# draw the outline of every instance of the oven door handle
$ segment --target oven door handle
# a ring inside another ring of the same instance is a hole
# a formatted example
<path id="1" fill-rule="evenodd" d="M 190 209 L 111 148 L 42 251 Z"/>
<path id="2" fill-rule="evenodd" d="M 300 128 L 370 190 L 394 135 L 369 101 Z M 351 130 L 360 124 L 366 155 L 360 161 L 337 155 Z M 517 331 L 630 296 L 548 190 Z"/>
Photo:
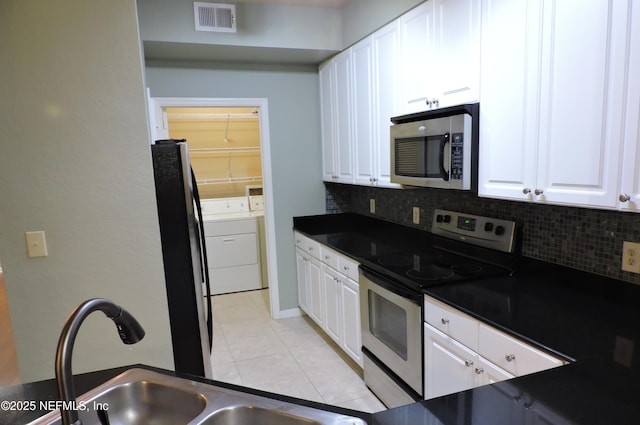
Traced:
<path id="1" fill-rule="evenodd" d="M 450 133 L 448 132 L 442 136 L 440 143 L 439 158 L 439 165 L 441 178 L 445 181 L 449 181 L 449 172 L 445 168 L 445 148 L 448 143 L 450 143 Z"/>
<path id="2" fill-rule="evenodd" d="M 422 293 L 407 288 L 401 284 L 393 282 L 394 281 L 364 266 L 360 265 L 360 273 L 367 279 L 374 284 L 379 286 L 420 306 L 422 305 L 423 299 Z"/>

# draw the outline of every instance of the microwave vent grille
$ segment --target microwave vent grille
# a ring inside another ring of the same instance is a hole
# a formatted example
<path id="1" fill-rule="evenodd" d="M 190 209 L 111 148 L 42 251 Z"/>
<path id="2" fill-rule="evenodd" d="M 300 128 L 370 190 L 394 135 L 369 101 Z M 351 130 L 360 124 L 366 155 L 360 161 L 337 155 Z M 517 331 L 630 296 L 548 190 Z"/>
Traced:
<path id="1" fill-rule="evenodd" d="M 404 141 L 396 144 L 395 167 L 395 172 L 397 175 L 410 176 L 419 176 L 423 170 L 419 170 L 419 163 L 418 159 L 423 155 L 423 147 L 420 142 L 416 140 L 417 141 Z"/>

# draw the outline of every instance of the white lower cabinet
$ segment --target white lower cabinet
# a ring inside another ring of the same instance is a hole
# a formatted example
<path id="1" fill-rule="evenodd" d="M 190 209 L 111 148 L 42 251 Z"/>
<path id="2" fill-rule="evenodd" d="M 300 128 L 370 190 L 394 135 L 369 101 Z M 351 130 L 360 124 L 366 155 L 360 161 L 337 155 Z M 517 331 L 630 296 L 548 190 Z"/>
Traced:
<path id="1" fill-rule="evenodd" d="M 296 260 L 298 283 L 298 292 L 299 306 L 311 317 L 318 323 L 322 325 L 324 321 L 323 294 L 321 280 L 321 266 L 319 260 L 309 255 L 297 247 L 296 252 Z"/>
<path id="2" fill-rule="evenodd" d="M 298 285 L 298 299 L 300 308 L 312 318 L 358 365 L 362 367 L 361 336 L 360 324 L 358 272 L 358 263 L 347 257 L 296 232 L 295 236 L 296 244 L 296 261 Z"/>
<path id="3" fill-rule="evenodd" d="M 424 397 L 427 399 L 501 381 L 566 364 L 564 360 L 552 356 L 499 331 L 441 302 L 425 295 L 424 303 Z"/>
<path id="4" fill-rule="evenodd" d="M 424 378 L 425 382 L 424 393 L 424 398 L 428 399 L 469 389 L 478 385 L 474 369 L 476 365 L 478 355 L 473 351 L 426 323 L 424 323 Z"/>

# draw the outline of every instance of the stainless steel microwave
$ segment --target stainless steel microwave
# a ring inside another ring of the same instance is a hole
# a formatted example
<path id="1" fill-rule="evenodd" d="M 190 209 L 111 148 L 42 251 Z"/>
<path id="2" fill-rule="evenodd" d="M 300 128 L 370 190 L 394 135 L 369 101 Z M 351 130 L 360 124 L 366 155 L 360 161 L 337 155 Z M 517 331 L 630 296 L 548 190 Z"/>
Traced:
<path id="1" fill-rule="evenodd" d="M 479 103 L 457 106 L 392 118 L 391 135 L 391 181 L 402 185 L 465 190 L 477 190 L 478 117 L 479 113 Z"/>

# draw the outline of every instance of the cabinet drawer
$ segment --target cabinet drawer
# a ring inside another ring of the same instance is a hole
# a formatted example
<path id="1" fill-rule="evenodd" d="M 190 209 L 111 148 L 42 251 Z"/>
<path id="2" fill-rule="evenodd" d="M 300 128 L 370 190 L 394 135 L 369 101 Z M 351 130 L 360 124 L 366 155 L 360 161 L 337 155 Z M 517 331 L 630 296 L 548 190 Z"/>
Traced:
<path id="1" fill-rule="evenodd" d="M 358 272 L 358 267 L 359 263 L 343 255 L 338 255 L 338 266 L 337 270 L 351 279 L 358 282 L 359 275 L 358 277 L 359 270 Z"/>
<path id="2" fill-rule="evenodd" d="M 204 221 L 204 230 L 205 236 L 214 236 L 235 234 L 242 233 L 257 233 L 257 220 L 255 218 L 249 218 L 238 220 L 217 220 Z"/>
<path id="3" fill-rule="evenodd" d="M 338 260 L 339 254 L 335 251 L 321 244 L 320 249 L 321 256 L 320 260 L 332 268 L 338 271 Z"/>
<path id="4" fill-rule="evenodd" d="M 424 300 L 424 313 L 425 321 L 435 328 L 456 340 L 475 351 L 478 351 L 478 328 L 479 322 L 467 315 L 425 295 Z"/>
<path id="5" fill-rule="evenodd" d="M 489 360 L 504 370 L 517 376 L 523 375 L 559 366 L 563 365 L 565 362 L 530 346 L 519 340 L 481 323 L 479 329 L 479 352 Z"/>
<path id="6" fill-rule="evenodd" d="M 205 238 L 208 264 L 210 268 L 229 267 L 242 265 L 255 264 L 258 262 L 257 248 L 257 238 L 254 232 L 249 234 L 243 234 L 208 237 Z"/>
<path id="7" fill-rule="evenodd" d="M 317 242 L 305 236 L 298 232 L 294 232 L 296 246 L 297 246 L 305 252 L 310 255 L 317 259 L 321 259 L 320 247 L 321 245 Z"/>

